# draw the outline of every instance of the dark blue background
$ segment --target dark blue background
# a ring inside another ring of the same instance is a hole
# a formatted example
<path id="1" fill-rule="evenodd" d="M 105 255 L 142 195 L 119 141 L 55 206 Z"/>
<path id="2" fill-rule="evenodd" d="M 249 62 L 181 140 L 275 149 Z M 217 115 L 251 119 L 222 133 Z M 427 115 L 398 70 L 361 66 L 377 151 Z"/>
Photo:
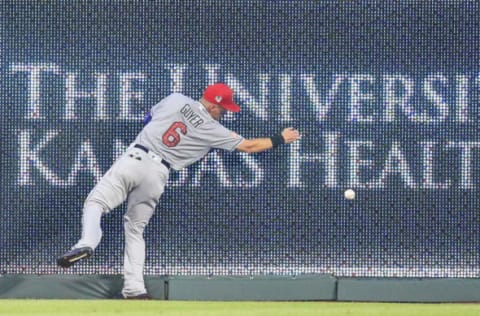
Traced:
<path id="1" fill-rule="evenodd" d="M 453 79 L 457 73 L 476 78 L 479 72 L 480 27 L 478 6 L 474 2 L 305 1 L 161 1 L 154 3 L 55 1 L 49 4 L 26 1 L 3 1 L 1 5 L 2 119 L 0 234 L 0 273 L 62 273 L 55 265 L 55 258 L 79 238 L 82 202 L 94 184 L 91 175 L 83 174 L 77 186 L 62 188 L 49 185 L 38 176 L 34 186 L 18 186 L 18 130 L 30 129 L 39 136 L 50 128 L 63 131 L 44 154 L 47 162 L 65 176 L 81 141 L 89 138 L 93 143 L 103 172 L 112 164 L 113 138 L 131 141 L 140 128 L 140 122 L 109 120 L 105 122 L 91 122 L 87 105 L 78 122 L 64 121 L 59 114 L 64 106 L 64 88 L 59 79 L 45 78 L 42 99 L 48 120 L 36 121 L 26 119 L 26 76 L 10 71 L 13 63 L 53 63 L 68 71 L 82 73 L 87 78 L 97 71 L 109 73 L 109 113 L 115 113 L 118 102 L 118 73 L 139 72 L 146 74 L 144 111 L 170 92 L 171 82 L 165 64 L 187 64 L 184 93 L 197 99 L 206 84 L 204 64 L 219 64 L 223 73 L 233 73 L 249 91 L 258 92 L 258 73 L 299 75 L 308 72 L 330 81 L 334 74 L 371 74 L 378 78 L 385 74 L 402 74 L 419 81 L 429 74 L 441 73 Z M 265 181 L 257 188 L 222 188 L 213 173 L 208 174 L 199 188 L 188 185 L 167 189 L 147 230 L 147 273 L 162 274 L 290 274 L 330 272 L 338 275 L 468 277 L 476 276 L 479 270 L 478 153 L 474 152 L 475 187 L 467 190 L 459 188 L 455 179 L 453 188 L 446 190 L 408 189 L 396 178 L 383 189 L 357 190 L 358 197 L 354 202 L 343 200 L 343 187 L 326 188 L 321 181 L 323 170 L 319 164 L 302 164 L 302 178 L 307 185 L 302 188 L 288 188 L 288 148 L 255 155 L 265 169 Z M 303 89 L 295 88 L 291 96 L 295 112 L 291 124 L 303 131 L 302 149 L 305 153 L 322 151 L 321 135 L 325 131 L 342 133 L 342 139 L 370 139 L 379 146 L 378 155 L 384 154 L 392 141 L 400 141 L 418 177 L 418 140 L 478 141 L 477 89 L 471 88 L 471 109 L 474 120 L 464 124 L 449 122 L 428 126 L 412 123 L 401 117 L 393 123 L 354 124 L 345 120 L 347 91 L 340 95 L 328 120 L 320 123 L 314 120 Z M 121 273 L 123 245 L 122 207 L 103 219 L 104 238 L 94 258 L 74 269 L 74 273 Z M 270 135 L 286 125 L 272 115 L 266 123 L 247 110 L 225 125 L 247 137 Z M 279 113 L 278 86 L 272 86 L 269 113 Z M 221 153 L 232 172 L 241 172 L 235 154 Z M 460 168 L 452 156 L 442 162 L 441 168 L 454 171 Z M 347 162 L 341 160 L 339 164 L 342 175 Z M 450 90 L 447 97 L 451 102 L 455 96 Z M 321 83 L 323 93 L 330 83 Z M 85 87 L 93 83 L 83 78 Z"/>

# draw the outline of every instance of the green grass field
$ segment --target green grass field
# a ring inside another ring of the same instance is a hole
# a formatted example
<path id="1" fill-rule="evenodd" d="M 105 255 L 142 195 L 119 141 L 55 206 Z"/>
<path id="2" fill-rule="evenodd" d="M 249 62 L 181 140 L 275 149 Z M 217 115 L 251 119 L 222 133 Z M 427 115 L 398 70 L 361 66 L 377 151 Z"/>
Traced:
<path id="1" fill-rule="evenodd" d="M 316 302 L 201 302 L 179 301 L 133 301 L 111 300 L 13 300 L 1 299 L 0 304 L 0 316 L 30 315 L 60 316 L 93 315 L 103 316 L 116 315 L 150 315 L 177 316 L 226 315 L 230 316 L 241 315 L 269 316 L 278 315 L 293 316 L 326 315 L 370 316 L 374 315 L 391 316 L 401 315 L 412 316 L 418 315 L 425 316 L 431 315 L 440 316 L 457 316 L 480 315 L 480 304 L 444 304 L 368 303 Z"/>

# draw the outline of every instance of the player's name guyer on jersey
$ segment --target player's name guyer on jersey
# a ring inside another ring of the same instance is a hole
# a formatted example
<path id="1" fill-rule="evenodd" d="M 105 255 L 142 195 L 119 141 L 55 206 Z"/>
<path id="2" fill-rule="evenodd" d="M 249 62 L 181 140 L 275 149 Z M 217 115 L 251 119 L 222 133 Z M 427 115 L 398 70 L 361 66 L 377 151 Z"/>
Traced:
<path id="1" fill-rule="evenodd" d="M 200 126 L 200 125 L 204 123 L 204 120 L 193 110 L 189 104 L 185 104 L 181 109 L 180 112 L 192 126 L 196 128 Z"/>

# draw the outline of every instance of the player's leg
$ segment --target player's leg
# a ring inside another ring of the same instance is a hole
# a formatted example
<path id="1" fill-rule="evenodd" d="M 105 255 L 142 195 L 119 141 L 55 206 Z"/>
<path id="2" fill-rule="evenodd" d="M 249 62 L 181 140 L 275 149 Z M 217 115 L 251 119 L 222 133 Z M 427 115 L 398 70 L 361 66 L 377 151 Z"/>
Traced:
<path id="1" fill-rule="evenodd" d="M 71 266 L 77 261 L 91 257 L 95 248 L 98 246 L 102 236 L 102 231 L 100 225 L 103 209 L 99 204 L 89 203 L 84 206 L 82 220 L 82 230 L 81 239 L 73 246 L 71 250 L 66 252 L 60 257 L 57 260 L 58 265 L 67 268 Z"/>
<path id="2" fill-rule="evenodd" d="M 83 209 L 82 222 L 82 231 L 81 238 L 73 248 L 90 247 L 94 249 L 98 246 L 102 236 L 102 232 L 100 224 L 102 215 L 108 213 L 127 199 L 128 192 L 135 182 L 135 177 L 130 175 L 130 170 L 128 164 L 128 160 L 120 160 L 106 173 L 86 198 Z"/>
<path id="3" fill-rule="evenodd" d="M 82 226 L 81 239 L 72 247 L 75 248 L 89 247 L 94 250 L 100 242 L 102 237 L 101 220 L 102 215 L 105 213 L 103 206 L 94 202 L 86 203 L 83 209 L 82 222 Z"/>
<path id="4" fill-rule="evenodd" d="M 97 184 L 86 198 L 83 210 L 82 221 L 82 231 L 80 240 L 67 252 L 57 259 L 58 266 L 69 267 L 79 260 L 90 257 L 102 238 L 101 221 L 101 216 L 120 205 L 126 198 L 129 191 L 139 182 L 139 173 L 137 170 L 141 164 L 134 156 L 130 158 L 131 150 L 119 159 L 118 159 Z"/>
<path id="5" fill-rule="evenodd" d="M 124 261 L 124 286 L 122 291 L 123 297 L 131 297 L 140 295 L 147 292 L 145 286 L 143 276 L 143 271 L 145 260 L 145 243 L 143 235 L 144 230 L 154 212 L 154 208 L 146 204 L 138 204 L 133 206 L 129 206 L 129 210 L 124 217 L 125 240 Z"/>
<path id="6" fill-rule="evenodd" d="M 154 169 L 150 169 L 151 171 L 150 181 L 146 181 L 140 186 L 131 192 L 128 198 L 128 206 L 127 211 L 124 217 L 125 241 L 124 266 L 124 284 L 122 294 L 125 298 L 132 297 L 138 297 L 147 293 L 144 282 L 143 273 L 146 252 L 143 234 L 145 228 L 154 212 L 156 206 L 160 197 L 163 192 L 165 184 L 168 178 L 168 171 L 164 166 L 160 166 L 160 173 L 155 174 Z"/>

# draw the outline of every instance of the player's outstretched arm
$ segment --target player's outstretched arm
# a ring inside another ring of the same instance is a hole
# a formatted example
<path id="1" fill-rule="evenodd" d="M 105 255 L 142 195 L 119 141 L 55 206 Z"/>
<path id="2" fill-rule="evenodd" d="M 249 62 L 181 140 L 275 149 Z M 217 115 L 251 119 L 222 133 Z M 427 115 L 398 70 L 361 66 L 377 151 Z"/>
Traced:
<path id="1" fill-rule="evenodd" d="M 300 134 L 295 128 L 290 127 L 285 129 L 278 135 L 268 138 L 263 138 L 245 139 L 238 145 L 236 149 L 243 152 L 250 153 L 260 152 L 276 147 L 281 144 L 288 144 L 293 142 L 301 138 Z"/>

